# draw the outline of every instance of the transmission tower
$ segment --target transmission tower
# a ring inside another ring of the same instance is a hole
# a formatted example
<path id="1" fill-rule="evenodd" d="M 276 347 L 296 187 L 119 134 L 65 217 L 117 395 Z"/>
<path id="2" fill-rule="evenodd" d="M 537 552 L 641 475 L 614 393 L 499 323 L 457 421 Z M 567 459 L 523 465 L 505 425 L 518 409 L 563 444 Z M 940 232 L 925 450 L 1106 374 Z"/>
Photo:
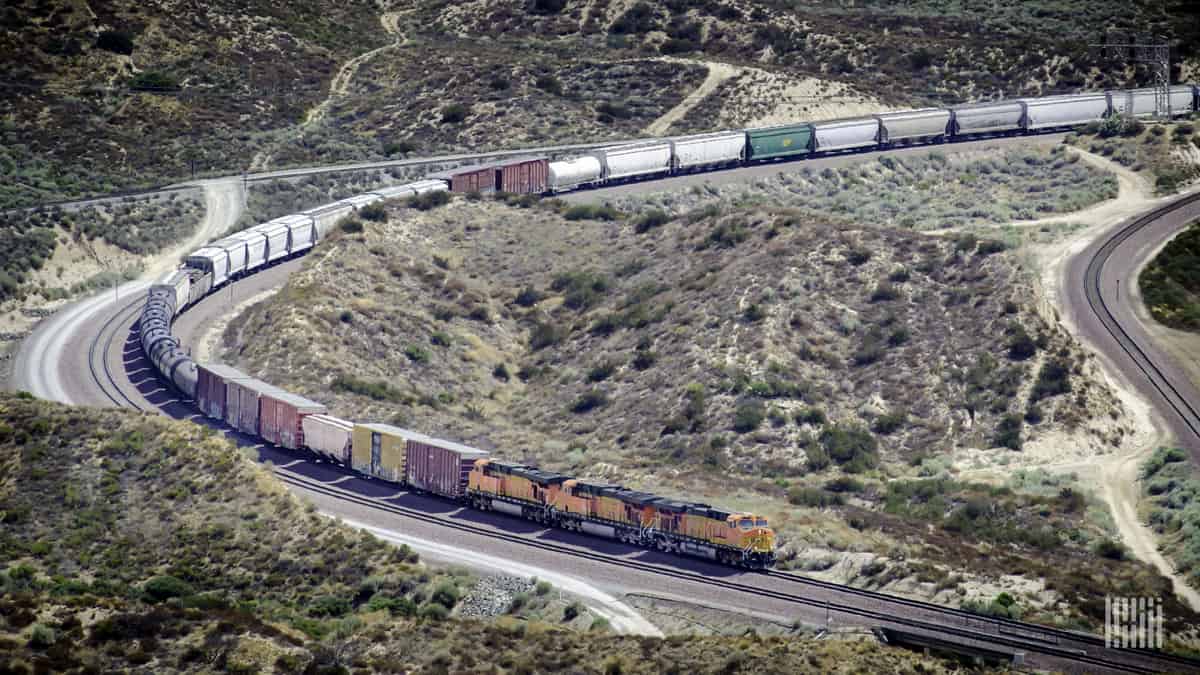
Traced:
<path id="1" fill-rule="evenodd" d="M 1171 115 L 1169 89 L 1170 85 L 1170 48 L 1167 38 L 1159 35 L 1128 35 L 1117 33 L 1108 33 L 1102 43 L 1088 45 L 1094 49 L 1100 49 L 1102 56 L 1121 60 L 1125 62 L 1142 63 L 1148 64 L 1152 74 L 1155 93 L 1155 118 L 1170 120 Z M 1127 94 L 1128 98 L 1125 110 L 1132 110 L 1132 94 Z"/>

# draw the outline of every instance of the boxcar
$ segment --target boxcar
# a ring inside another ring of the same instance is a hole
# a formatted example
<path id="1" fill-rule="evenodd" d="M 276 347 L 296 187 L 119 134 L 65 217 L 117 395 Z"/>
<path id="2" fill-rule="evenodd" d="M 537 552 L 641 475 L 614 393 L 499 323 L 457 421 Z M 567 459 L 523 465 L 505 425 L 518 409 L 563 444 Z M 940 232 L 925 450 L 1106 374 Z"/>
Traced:
<path id="1" fill-rule="evenodd" d="M 248 246 L 246 241 L 235 236 L 230 236 L 212 243 L 211 246 L 224 250 L 228 255 L 229 266 L 228 273 L 230 278 L 234 278 L 245 272 L 248 258 Z"/>
<path id="2" fill-rule="evenodd" d="M 495 192 L 497 163 L 480 164 L 461 166 L 441 172 L 430 174 L 428 178 L 447 181 L 450 191 L 461 193 L 477 192 L 484 193 Z"/>
<path id="3" fill-rule="evenodd" d="M 499 162 L 496 171 L 496 188 L 505 192 L 523 194 L 539 194 L 547 191 L 549 174 L 548 161 L 546 157 L 520 157 Z"/>
<path id="4" fill-rule="evenodd" d="M 603 178 L 607 180 L 645 176 L 669 172 L 671 168 L 671 144 L 665 141 L 634 144 L 601 149 L 593 154 L 603 167 Z"/>
<path id="5" fill-rule="evenodd" d="M 602 173 L 603 169 L 600 160 L 592 156 L 585 156 L 568 160 L 551 162 L 548 166 L 548 191 L 555 192 L 598 183 L 602 180 Z"/>
<path id="6" fill-rule="evenodd" d="M 259 434 L 263 440 L 281 447 L 295 450 L 305 445 L 302 421 L 306 416 L 327 413 L 326 406 L 298 395 L 279 389 L 262 392 L 259 401 L 260 410 L 259 417 Z"/>
<path id="7" fill-rule="evenodd" d="M 413 436 L 406 440 L 405 474 L 408 484 L 418 489 L 455 499 L 463 497 L 466 492 L 469 474 L 476 461 L 489 455 L 487 451 L 447 441 L 421 436 Z"/>
<path id="8" fill-rule="evenodd" d="M 353 423 L 348 421 L 324 414 L 310 414 L 302 417 L 301 426 L 304 434 L 303 445 L 316 453 L 350 467 Z"/>
<path id="9" fill-rule="evenodd" d="M 185 265 L 210 274 L 212 279 L 211 286 L 216 287 L 225 282 L 230 275 L 229 255 L 224 249 L 210 245 L 201 248 L 185 258 Z"/>
<path id="10" fill-rule="evenodd" d="M 237 430 L 250 435 L 260 435 L 260 399 L 266 393 L 277 393 L 282 391 L 270 384 L 255 378 L 250 377 L 245 379 L 235 380 L 227 383 L 227 401 L 225 421 Z"/>
<path id="11" fill-rule="evenodd" d="M 747 154 L 749 159 L 760 160 L 800 156 L 811 153 L 813 132 L 811 124 L 804 123 L 746 130 L 747 140 Z"/>
<path id="12" fill-rule="evenodd" d="M 246 245 L 246 263 L 244 271 L 250 273 L 267 264 L 268 243 L 266 234 L 254 227 L 230 236 L 229 239 L 236 241 L 243 241 Z"/>
<path id="13" fill-rule="evenodd" d="M 312 218 L 316 228 L 318 239 L 324 238 L 334 227 L 338 221 L 354 212 L 353 208 L 347 204 L 337 202 L 316 207 L 301 213 Z"/>
<path id="14" fill-rule="evenodd" d="M 289 231 L 288 254 L 292 255 L 306 250 L 314 246 L 318 238 L 315 220 L 310 216 L 296 214 L 282 217 L 270 222 L 287 226 Z"/>
<path id="15" fill-rule="evenodd" d="M 966 134 L 991 133 L 1021 130 L 1025 107 L 1020 101 L 1001 101 L 1003 102 L 986 103 L 952 106 L 951 111 L 953 115 L 952 126 L 954 134 Z"/>
<path id="16" fill-rule="evenodd" d="M 287 257 L 290 253 L 291 230 L 287 222 L 280 222 L 286 219 L 276 219 L 253 227 L 248 231 L 262 234 L 266 240 L 266 262 L 270 263 Z M 309 224 L 311 228 L 311 221 L 304 219 Z"/>
<path id="17" fill-rule="evenodd" d="M 1025 106 L 1024 128 L 1033 130 L 1076 125 L 1101 120 L 1109 113 L 1109 98 L 1105 93 L 1044 98 L 1031 98 L 1019 99 Z"/>
<path id="18" fill-rule="evenodd" d="M 1156 112 L 1156 90 L 1152 88 L 1112 91 L 1108 92 L 1113 111 L 1126 115 L 1131 115 L 1137 117 L 1153 117 Z M 1191 86 L 1184 85 L 1169 87 L 1168 93 L 1171 116 L 1177 116 L 1189 114 L 1193 109 L 1193 98 L 1194 92 Z"/>
<path id="19" fill-rule="evenodd" d="M 816 122 L 812 123 L 813 135 L 812 147 L 815 152 L 828 152 L 873 147 L 878 143 L 880 121 L 874 117 Z"/>
<path id="20" fill-rule="evenodd" d="M 951 115 L 949 110 L 933 108 L 900 111 L 877 114 L 875 118 L 880 122 L 879 143 L 884 145 L 900 142 L 925 141 L 942 139 L 948 134 Z"/>
<path id="21" fill-rule="evenodd" d="M 203 414 L 211 418 L 222 420 L 226 419 L 227 400 L 228 392 L 227 383 L 239 380 L 248 379 L 249 376 L 229 366 L 218 364 L 197 364 L 197 387 L 195 397 L 197 404 Z"/>
<path id="22" fill-rule="evenodd" d="M 395 482 L 402 482 L 405 477 L 405 461 L 406 443 L 409 438 L 423 436 L 414 432 L 385 424 L 355 424 L 352 433 L 351 467 L 361 473 Z"/>
<path id="23" fill-rule="evenodd" d="M 672 169 L 678 171 L 737 163 L 745 157 L 746 135 L 744 131 L 723 131 L 713 133 L 676 137 L 668 140 L 671 145 L 672 159 Z"/>

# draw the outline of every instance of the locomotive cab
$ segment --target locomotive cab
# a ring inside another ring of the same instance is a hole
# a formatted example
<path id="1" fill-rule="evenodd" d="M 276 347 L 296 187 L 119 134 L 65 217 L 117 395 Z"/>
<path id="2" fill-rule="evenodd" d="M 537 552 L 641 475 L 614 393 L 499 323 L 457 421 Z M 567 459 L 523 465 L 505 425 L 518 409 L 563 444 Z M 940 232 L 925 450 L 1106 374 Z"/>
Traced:
<path id="1" fill-rule="evenodd" d="M 730 540 L 737 546 L 742 549 L 744 561 L 751 566 L 764 568 L 772 566 L 775 560 L 774 555 L 775 539 L 774 532 L 770 527 L 768 519 L 762 516 L 748 513 L 738 513 L 728 516 L 727 522 L 730 532 Z"/>

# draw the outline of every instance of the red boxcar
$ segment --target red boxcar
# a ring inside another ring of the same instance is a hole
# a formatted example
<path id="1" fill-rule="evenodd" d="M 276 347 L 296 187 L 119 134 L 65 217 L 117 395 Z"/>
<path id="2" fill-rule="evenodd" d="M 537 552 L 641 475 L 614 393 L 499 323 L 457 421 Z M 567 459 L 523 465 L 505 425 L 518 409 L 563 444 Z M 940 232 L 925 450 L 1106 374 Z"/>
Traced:
<path id="1" fill-rule="evenodd" d="M 415 439 L 410 438 L 406 443 L 405 469 L 406 479 L 411 487 L 452 498 L 459 498 L 465 493 L 469 474 L 476 460 L 490 455 L 486 451 L 447 441 L 421 436 Z"/>
<path id="2" fill-rule="evenodd" d="M 496 181 L 497 189 L 505 192 L 523 194 L 531 193 L 536 194 L 545 193 L 548 189 L 548 160 L 544 157 L 524 157 L 501 161 L 496 169 L 497 176 Z"/>
<path id="3" fill-rule="evenodd" d="M 282 391 L 272 385 L 254 378 L 245 379 L 228 382 L 227 407 L 225 421 L 239 431 L 253 435 L 260 435 L 259 424 L 260 399 L 264 393 Z"/>
<path id="4" fill-rule="evenodd" d="M 247 375 L 231 367 L 219 364 L 197 364 L 198 378 L 196 401 L 202 413 L 209 417 L 217 419 L 225 419 L 226 414 L 228 382 L 249 379 Z"/>
<path id="5" fill-rule="evenodd" d="M 483 164 L 457 167 L 443 172 L 432 174 L 428 177 L 447 181 L 452 192 L 466 193 L 471 192 L 493 192 L 496 188 L 496 163 Z"/>
<path id="6" fill-rule="evenodd" d="M 323 414 L 327 412 L 326 406 L 280 389 L 274 389 L 262 392 L 259 398 L 259 435 L 266 442 L 290 449 L 297 449 L 304 444 L 304 438 L 302 422 L 303 417 L 312 414 Z"/>

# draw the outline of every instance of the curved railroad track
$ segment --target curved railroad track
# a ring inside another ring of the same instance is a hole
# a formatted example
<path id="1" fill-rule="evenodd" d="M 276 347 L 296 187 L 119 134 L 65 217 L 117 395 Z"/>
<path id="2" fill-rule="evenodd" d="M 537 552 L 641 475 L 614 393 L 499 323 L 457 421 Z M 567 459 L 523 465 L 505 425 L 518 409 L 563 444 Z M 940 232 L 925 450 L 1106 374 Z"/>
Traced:
<path id="1" fill-rule="evenodd" d="M 145 303 L 145 298 L 139 295 L 136 300 L 126 305 L 110 316 L 89 344 L 88 363 L 91 378 L 108 399 L 118 407 L 130 407 L 140 411 L 148 410 L 127 394 L 121 386 L 121 382 L 113 374 L 108 358 L 113 342 L 119 335 L 126 334 L 123 339 L 127 339 L 129 317 L 136 316 Z"/>
<path id="2" fill-rule="evenodd" d="M 369 509 L 536 549 L 622 568 L 784 603 L 822 609 L 875 626 L 901 628 L 935 637 L 951 637 L 970 646 L 1045 657 L 1052 661 L 1040 665 L 1055 668 L 1073 665 L 1116 672 L 1147 673 L 1198 670 L 1200 662 L 1158 652 L 1131 650 L 1103 650 L 1103 654 L 1093 653 L 1105 643 L 1100 637 L 1009 620 L 1002 621 L 968 612 L 779 572 L 766 573 L 742 572 L 737 577 L 755 579 L 765 577 L 846 596 L 846 601 L 833 601 L 733 580 L 581 549 L 517 534 L 507 533 L 396 505 L 380 499 L 361 495 L 281 469 L 275 469 L 275 475 L 284 483 Z"/>
<path id="3" fill-rule="evenodd" d="M 1200 415 L 1195 404 L 1182 389 L 1184 385 L 1177 383 L 1120 322 L 1104 296 L 1104 268 L 1118 249 L 1140 231 L 1159 220 L 1200 202 L 1200 193 L 1194 193 L 1159 207 L 1134 219 L 1103 241 L 1088 262 L 1085 274 L 1084 285 L 1088 306 L 1123 352 L 1176 416 L 1178 422 L 1176 435 L 1180 437 L 1179 427 L 1191 433 L 1175 440 L 1191 447 L 1194 451 L 1200 448 Z"/>

